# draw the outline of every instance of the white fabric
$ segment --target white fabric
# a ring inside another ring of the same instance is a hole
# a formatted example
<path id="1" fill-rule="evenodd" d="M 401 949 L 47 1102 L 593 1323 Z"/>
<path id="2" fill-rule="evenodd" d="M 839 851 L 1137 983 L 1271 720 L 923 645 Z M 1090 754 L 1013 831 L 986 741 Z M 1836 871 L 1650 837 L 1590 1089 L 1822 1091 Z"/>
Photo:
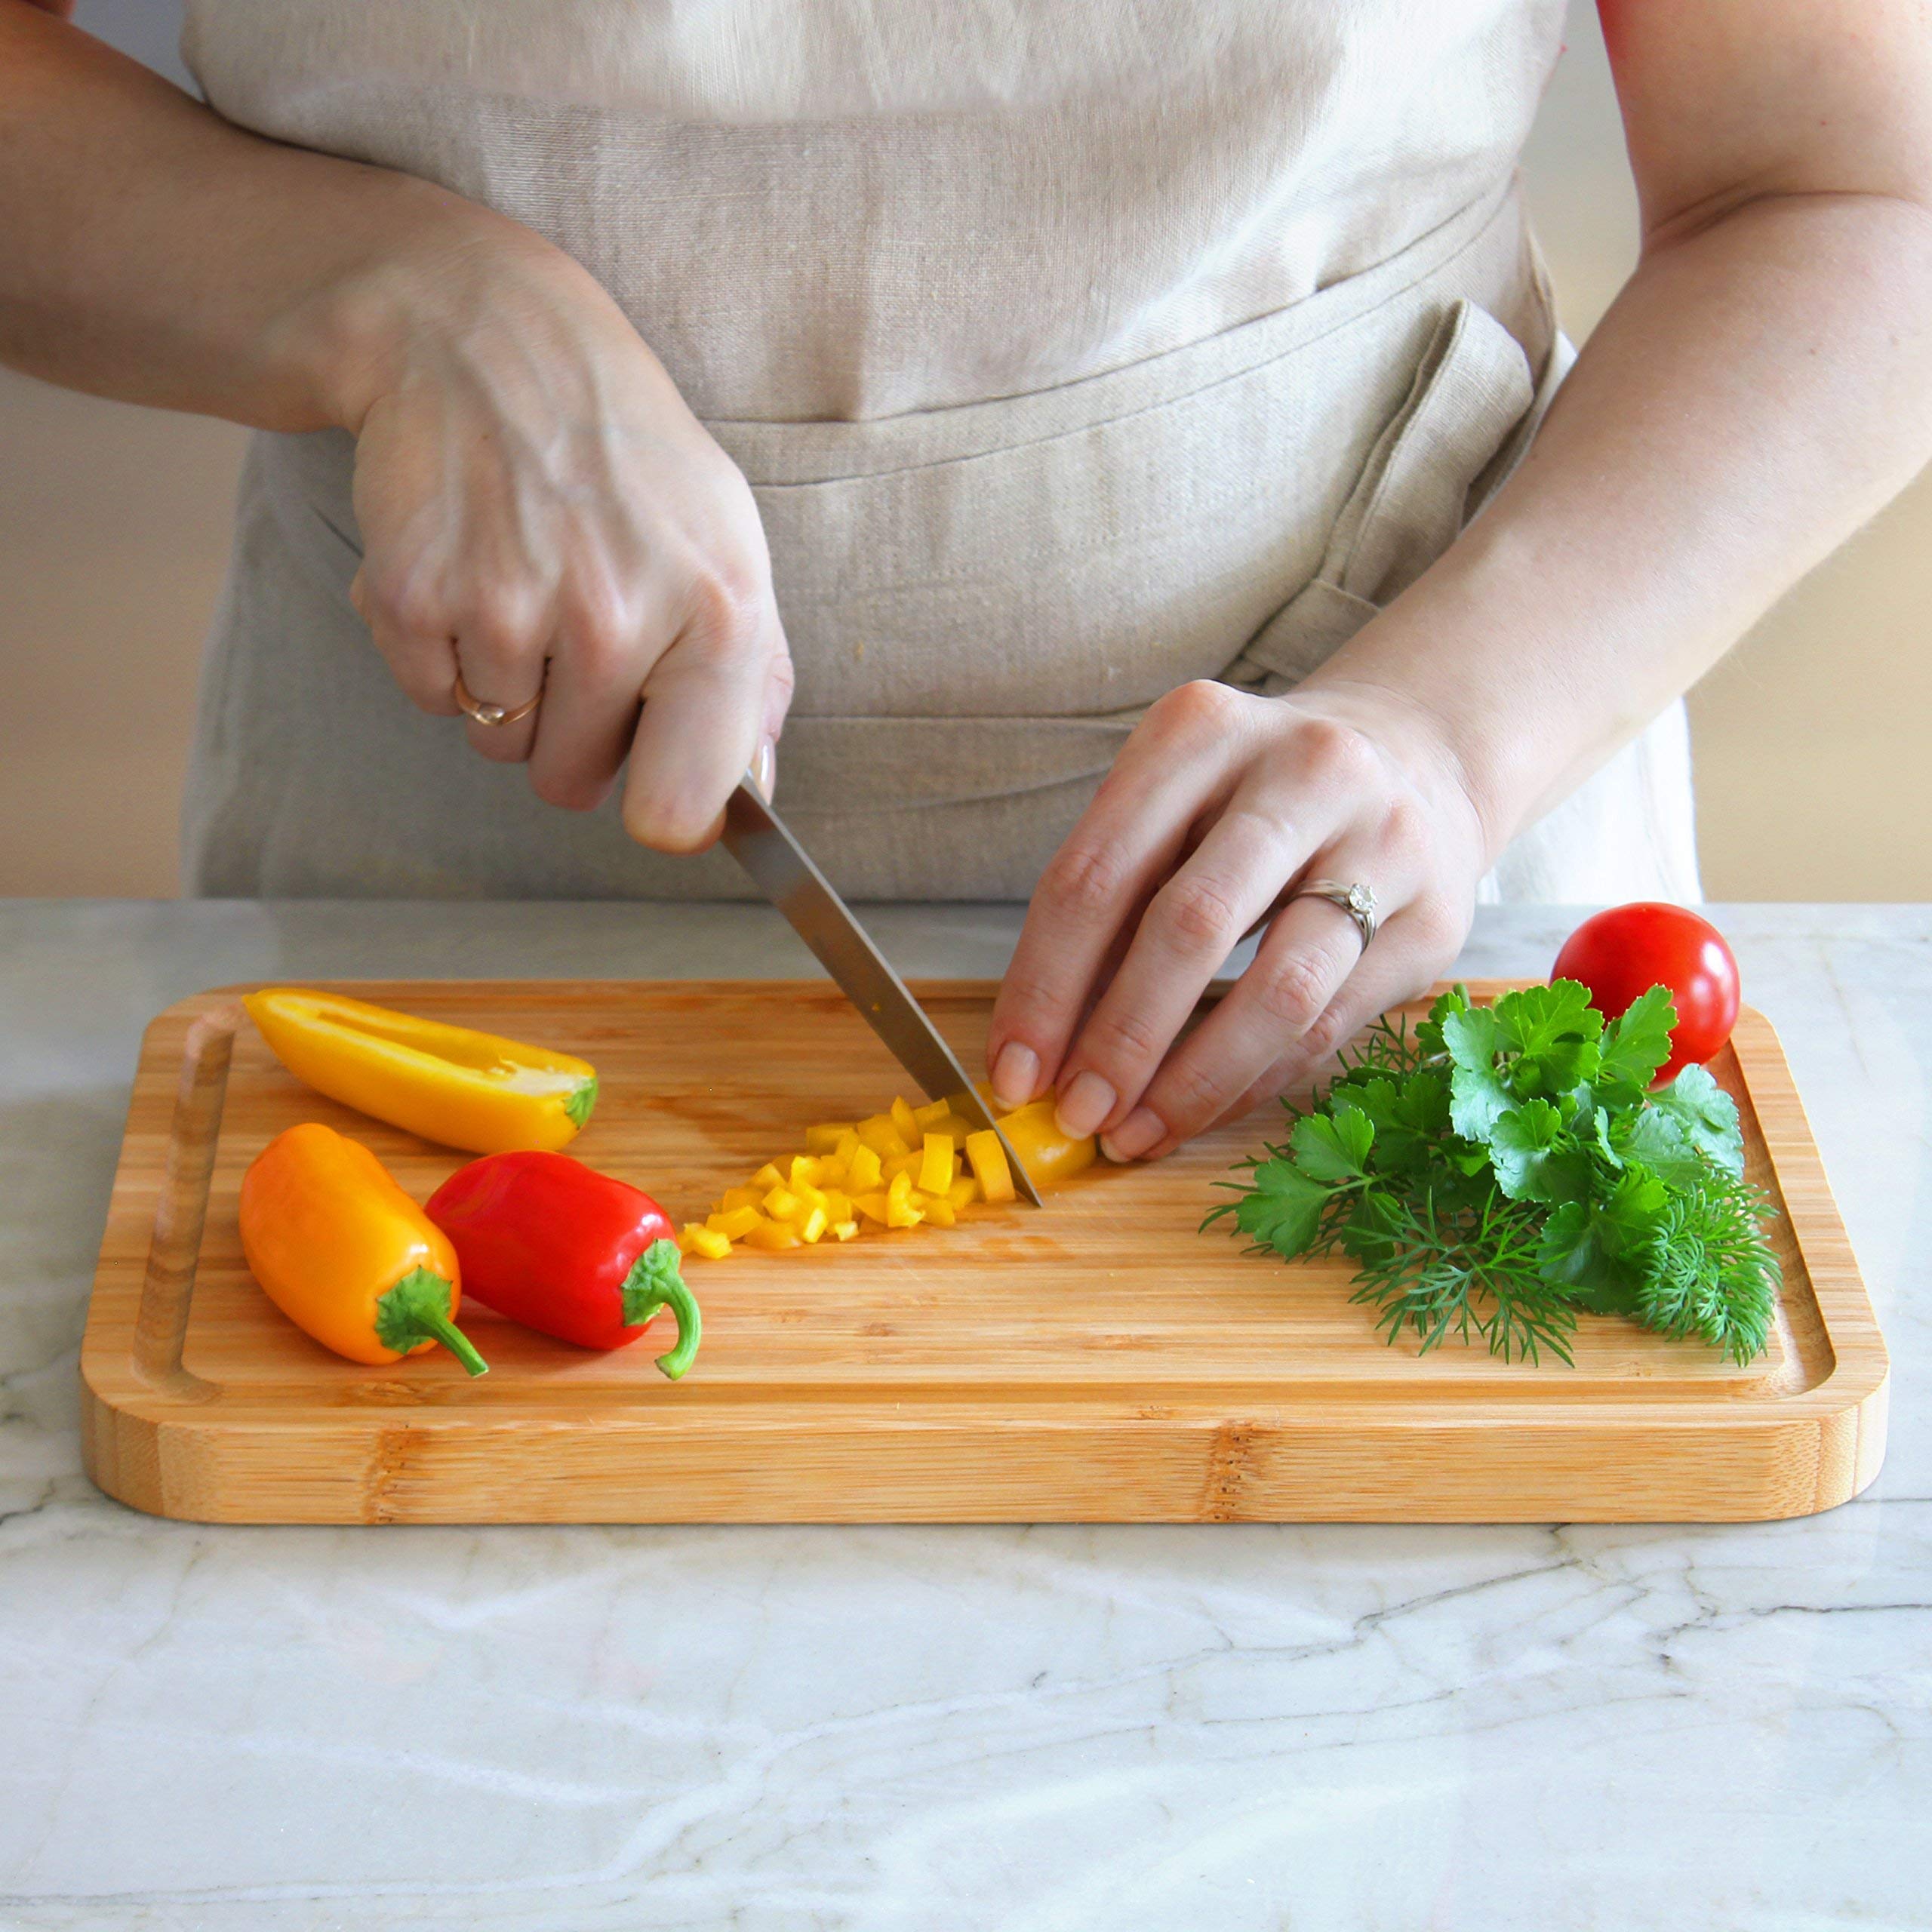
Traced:
<path id="1" fill-rule="evenodd" d="M 528 220 L 592 266 L 666 360 L 757 492 L 799 685 L 780 759 L 781 801 L 835 879 L 853 897 L 1023 897 L 1146 704 L 1191 677 L 1284 690 L 1428 565 L 1517 458 L 1561 372 L 1546 293 L 1511 184 L 1514 158 L 1553 51 L 1555 1 L 1101 1 L 956 7 L 498 0 L 191 0 L 188 52 L 216 106 L 262 131 L 429 175 Z M 614 814 L 561 814 L 395 694 L 344 594 L 358 555 L 346 437 L 260 438 L 243 486 L 235 564 L 212 647 L 187 818 L 190 881 L 204 892 L 572 896 L 735 896 L 748 889 L 724 858 L 666 859 L 631 845 Z M 1484 891 L 1567 897 L 1695 897 L 1681 715 L 1664 722 L 1501 866 Z"/>

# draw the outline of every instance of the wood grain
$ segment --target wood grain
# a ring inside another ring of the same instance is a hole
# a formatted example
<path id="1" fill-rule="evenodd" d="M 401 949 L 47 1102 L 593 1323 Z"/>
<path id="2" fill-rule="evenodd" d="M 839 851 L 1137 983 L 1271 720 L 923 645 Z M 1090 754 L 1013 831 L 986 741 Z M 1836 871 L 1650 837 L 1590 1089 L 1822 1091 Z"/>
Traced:
<path id="1" fill-rule="evenodd" d="M 463 1158 L 316 1096 L 274 1061 L 228 989 L 186 1000 L 155 1020 L 144 1041 L 83 1346 L 84 1429 L 89 1472 L 109 1494 L 152 1513 L 200 1520 L 260 1522 L 1041 1520 L 1740 1520 L 1807 1514 L 1847 1500 L 1875 1475 L 1884 1444 L 1887 1358 L 1781 1051 L 1769 1023 L 1748 1011 L 1713 1071 L 1741 1103 L 1752 1172 L 1785 1210 L 1777 1235 L 1787 1280 L 1771 1352 L 1747 1369 L 1612 1320 L 1586 1320 L 1572 1367 L 1508 1365 L 1456 1346 L 1422 1358 L 1383 1346 L 1339 1263 L 1282 1265 L 1195 1230 L 1217 1181 L 1259 1137 L 1255 1120 L 1211 1134 L 1155 1168 L 1091 1170 L 1035 1210 L 978 1210 L 952 1232 L 921 1228 L 836 1247 L 688 1264 L 706 1321 L 699 1364 L 675 1386 L 652 1367 L 656 1343 L 600 1356 L 531 1334 L 471 1303 L 463 1315 L 493 1373 L 473 1383 L 441 1351 L 375 1371 L 331 1356 L 280 1316 L 243 1266 L 235 1215 L 241 1174 L 270 1137 L 298 1119 L 324 1119 L 368 1143 L 419 1199 Z M 822 1120 L 878 1110 L 906 1081 L 836 990 L 823 982 L 399 983 L 345 984 L 356 997 L 568 1048 L 598 1066 L 598 1109 L 571 1152 L 649 1190 L 681 1220 Z M 981 1051 L 992 986 L 938 982 L 921 994 L 969 1065 Z"/>

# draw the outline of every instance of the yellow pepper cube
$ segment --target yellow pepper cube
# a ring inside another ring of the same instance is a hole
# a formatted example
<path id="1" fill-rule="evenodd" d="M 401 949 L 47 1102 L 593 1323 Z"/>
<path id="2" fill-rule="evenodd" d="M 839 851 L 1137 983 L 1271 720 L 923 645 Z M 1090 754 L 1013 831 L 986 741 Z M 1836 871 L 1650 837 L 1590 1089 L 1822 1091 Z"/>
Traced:
<path id="1" fill-rule="evenodd" d="M 956 1213 L 979 1201 L 982 1196 L 982 1190 L 977 1179 L 970 1174 L 958 1176 L 948 1190 L 947 1198 Z"/>
<path id="2" fill-rule="evenodd" d="M 766 1219 L 755 1207 L 742 1207 L 727 1211 L 715 1212 L 707 1217 L 706 1226 L 730 1240 L 741 1239 Z"/>
<path id="3" fill-rule="evenodd" d="M 788 1223 L 777 1221 L 764 1221 L 745 1236 L 743 1245 L 769 1251 L 783 1251 L 802 1244 L 798 1230 Z"/>
<path id="4" fill-rule="evenodd" d="M 950 1228 L 956 1224 L 956 1212 L 945 1194 L 921 1195 L 919 1204 L 924 1219 L 934 1226 Z"/>
<path id="5" fill-rule="evenodd" d="M 694 1252 L 705 1257 L 715 1260 L 725 1258 L 732 1252 L 731 1241 L 724 1233 L 700 1224 L 687 1224 L 680 1237 L 679 1247 L 686 1253 Z"/>
<path id="6" fill-rule="evenodd" d="M 922 1192 L 942 1195 L 949 1187 L 955 1176 L 955 1144 L 949 1135 L 928 1131 L 924 1137 L 921 1160 L 915 1183 Z"/>
<path id="7" fill-rule="evenodd" d="M 917 1147 L 921 1140 L 924 1128 L 909 1103 L 902 1097 L 895 1097 L 891 1106 L 889 1117 L 892 1124 L 901 1137 L 909 1149 Z"/>
<path id="8" fill-rule="evenodd" d="M 802 1241 L 808 1244 L 817 1244 L 826 1231 L 829 1221 L 823 1206 L 814 1208 L 804 1220 L 795 1224 Z"/>
<path id="9" fill-rule="evenodd" d="M 847 1183 L 849 1190 L 856 1194 L 878 1188 L 884 1180 L 883 1167 L 879 1152 L 869 1144 L 861 1144 L 849 1162 Z"/>
<path id="10" fill-rule="evenodd" d="M 841 1189 L 829 1189 L 824 1192 L 823 1204 L 828 1217 L 835 1224 L 839 1220 L 851 1219 L 854 1204 L 849 1195 Z"/>
<path id="11" fill-rule="evenodd" d="M 910 1151 L 910 1145 L 890 1117 L 878 1115 L 858 1123 L 857 1131 L 861 1143 L 881 1156 L 901 1155 Z"/>
<path id="12" fill-rule="evenodd" d="M 787 1177 L 789 1185 L 796 1192 L 802 1187 L 815 1184 L 819 1179 L 821 1163 L 818 1156 L 808 1154 L 792 1156 L 789 1163 Z"/>
<path id="13" fill-rule="evenodd" d="M 968 1159 L 989 1203 L 1012 1201 L 1017 1195 L 1009 1164 L 997 1134 L 989 1129 L 969 1134 L 964 1144 Z"/>
<path id="14" fill-rule="evenodd" d="M 762 1205 L 766 1213 L 775 1221 L 790 1222 L 800 1208 L 797 1196 L 782 1184 L 772 1187 L 764 1197 Z"/>
<path id="15" fill-rule="evenodd" d="M 783 1185 L 786 1177 L 774 1163 L 768 1163 L 752 1176 L 752 1183 L 753 1186 L 765 1189 Z"/>
<path id="16" fill-rule="evenodd" d="M 851 1124 L 848 1122 L 832 1122 L 814 1124 L 806 1128 L 806 1147 L 811 1153 L 821 1154 L 835 1151 L 841 1138 L 851 1131 Z"/>
<path id="17" fill-rule="evenodd" d="M 912 1118 L 924 1131 L 933 1131 L 952 1112 L 952 1102 L 941 1099 L 912 1109 Z"/>
<path id="18" fill-rule="evenodd" d="M 841 1243 L 848 1241 L 855 1238 L 860 1232 L 859 1224 L 856 1220 L 848 1217 L 832 1222 L 830 1230 L 836 1240 Z"/>
<path id="19" fill-rule="evenodd" d="M 844 1186 L 848 1177 L 848 1164 L 844 1159 L 834 1155 L 820 1157 L 818 1164 L 819 1171 L 816 1178 L 820 1186 L 828 1188 Z"/>
<path id="20" fill-rule="evenodd" d="M 825 1211 L 826 1196 L 820 1189 L 811 1186 L 801 1186 L 795 1191 L 798 1206 L 789 1217 L 795 1225 L 801 1225 L 812 1213 Z"/>
<path id="21" fill-rule="evenodd" d="M 883 1172 L 888 1180 L 903 1174 L 916 1178 L 923 1159 L 923 1150 L 915 1149 L 887 1159 L 883 1164 Z"/>
<path id="22" fill-rule="evenodd" d="M 731 1188 L 725 1190 L 718 1203 L 718 1211 L 728 1213 L 745 1208 L 757 1208 L 761 1204 L 764 1190 L 757 1187 L 747 1186 Z"/>
<path id="23" fill-rule="evenodd" d="M 854 1204 L 860 1213 L 883 1226 L 888 1224 L 889 1203 L 887 1194 L 882 1190 L 862 1194 L 855 1197 Z"/>
<path id="24" fill-rule="evenodd" d="M 834 1158 L 849 1165 L 862 1144 L 855 1128 L 847 1128 L 832 1150 Z"/>
<path id="25" fill-rule="evenodd" d="M 910 1174 L 903 1173 L 894 1177 L 886 1193 L 887 1225 L 892 1227 L 908 1227 L 918 1225 L 924 1216 L 915 1201 Z"/>

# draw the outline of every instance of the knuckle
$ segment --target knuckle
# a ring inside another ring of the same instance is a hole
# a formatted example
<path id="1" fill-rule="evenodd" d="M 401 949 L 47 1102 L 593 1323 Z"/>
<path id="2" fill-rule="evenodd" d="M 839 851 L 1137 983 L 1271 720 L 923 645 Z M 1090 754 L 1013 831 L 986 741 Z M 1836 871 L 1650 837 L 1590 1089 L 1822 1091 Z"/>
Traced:
<path id="1" fill-rule="evenodd" d="M 1176 688 L 1163 696 L 1150 709 L 1148 719 L 1161 730 L 1193 741 L 1218 737 L 1229 731 L 1243 702 L 1242 695 L 1229 686 L 1211 679 L 1195 679 Z"/>
<path id="2" fill-rule="evenodd" d="M 1152 912 L 1159 925 L 1178 949 L 1188 952 L 1210 950 L 1223 952 L 1235 943 L 1243 923 L 1232 891 L 1213 878 L 1183 875 L 1173 881 L 1158 894 Z"/>
<path id="3" fill-rule="evenodd" d="M 1257 971 L 1254 998 L 1261 1011 L 1272 1020 L 1297 1032 L 1306 1032 L 1318 1021 L 1328 999 L 1327 977 L 1319 961 L 1309 954 L 1294 952 Z"/>
<path id="4" fill-rule="evenodd" d="M 540 768 L 533 765 L 530 780 L 533 790 L 545 803 L 571 811 L 586 812 L 595 810 L 609 793 L 611 778 L 578 771 Z"/>
<path id="5" fill-rule="evenodd" d="M 1404 792 L 1389 798 L 1383 809 L 1380 830 L 1381 844 L 1394 857 L 1410 861 L 1419 857 L 1426 848 L 1429 832 L 1426 816 L 1415 798 Z"/>
<path id="6" fill-rule="evenodd" d="M 1358 1029 L 1352 1014 L 1336 1004 L 1324 1011 L 1310 1023 L 1302 1038 L 1306 1058 L 1315 1064 L 1331 1058 Z"/>
<path id="7" fill-rule="evenodd" d="M 1120 897 L 1127 881 L 1120 857 L 1106 848 L 1081 844 L 1065 847 L 1050 863 L 1040 887 L 1045 897 L 1064 912 L 1081 918 L 1097 918 L 1109 910 Z"/>
<path id="8" fill-rule="evenodd" d="M 692 585 L 688 597 L 688 628 L 707 644 L 737 654 L 754 646 L 764 626 L 769 594 L 760 576 L 748 570 L 729 565 L 714 565 L 701 573 Z"/>
<path id="9" fill-rule="evenodd" d="M 456 630 L 464 645 L 492 663 L 521 663 L 543 641 L 546 627 L 540 601 L 521 587 L 499 583 L 478 586 L 464 601 Z"/>
<path id="10" fill-rule="evenodd" d="M 1169 1069 L 1144 1102 L 1167 1124 L 1171 1133 L 1185 1137 L 1216 1118 L 1227 1103 L 1228 1094 L 1223 1082 L 1211 1068 L 1203 1063 L 1183 1062 Z"/>
<path id="11" fill-rule="evenodd" d="M 1081 1044 L 1081 1057 L 1111 1068 L 1125 1063 L 1139 1065 L 1156 1060 L 1164 1042 L 1143 1017 L 1124 1004 L 1112 1011 L 1104 1006 L 1090 1021 Z"/>
<path id="12" fill-rule="evenodd" d="M 1297 754 L 1309 776 L 1322 784 L 1346 789 L 1371 774 L 1377 761 L 1374 747 L 1363 734 L 1337 721 L 1318 717 L 1308 719 L 1297 735 Z"/>

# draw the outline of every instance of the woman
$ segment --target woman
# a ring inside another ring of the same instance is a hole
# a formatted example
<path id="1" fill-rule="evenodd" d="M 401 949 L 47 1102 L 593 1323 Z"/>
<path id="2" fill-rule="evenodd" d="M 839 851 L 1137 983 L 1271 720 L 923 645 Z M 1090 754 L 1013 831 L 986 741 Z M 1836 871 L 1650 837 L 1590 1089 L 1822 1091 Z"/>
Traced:
<path id="1" fill-rule="evenodd" d="M 749 0 L 697 11 L 634 0 L 189 0 L 186 48 L 211 105 L 201 106 L 64 23 L 62 0 L 0 2 L 0 355 L 55 382 L 255 424 L 229 584 L 212 645 L 187 819 L 190 881 L 202 892 L 715 895 L 739 887 L 709 844 L 733 781 L 783 743 L 789 813 L 854 894 L 1032 897 L 995 1017 L 990 1063 L 1003 1100 L 1054 1091 L 1065 1124 L 1146 1157 L 1296 1081 L 1364 1022 L 1447 967 L 1481 897 L 1695 897 L 1681 693 L 1778 592 L 1898 490 L 1932 451 L 1932 53 L 1907 0 L 1712 0 L 1694 9 L 1602 1 L 1645 220 L 1642 263 L 1568 377 L 1512 174 L 1557 44 L 1561 0 L 1113 0 L 963 8 Z M 1278 906 L 1252 965 L 1206 1023 L 1180 1037 L 1198 994 L 1239 934 Z"/>

